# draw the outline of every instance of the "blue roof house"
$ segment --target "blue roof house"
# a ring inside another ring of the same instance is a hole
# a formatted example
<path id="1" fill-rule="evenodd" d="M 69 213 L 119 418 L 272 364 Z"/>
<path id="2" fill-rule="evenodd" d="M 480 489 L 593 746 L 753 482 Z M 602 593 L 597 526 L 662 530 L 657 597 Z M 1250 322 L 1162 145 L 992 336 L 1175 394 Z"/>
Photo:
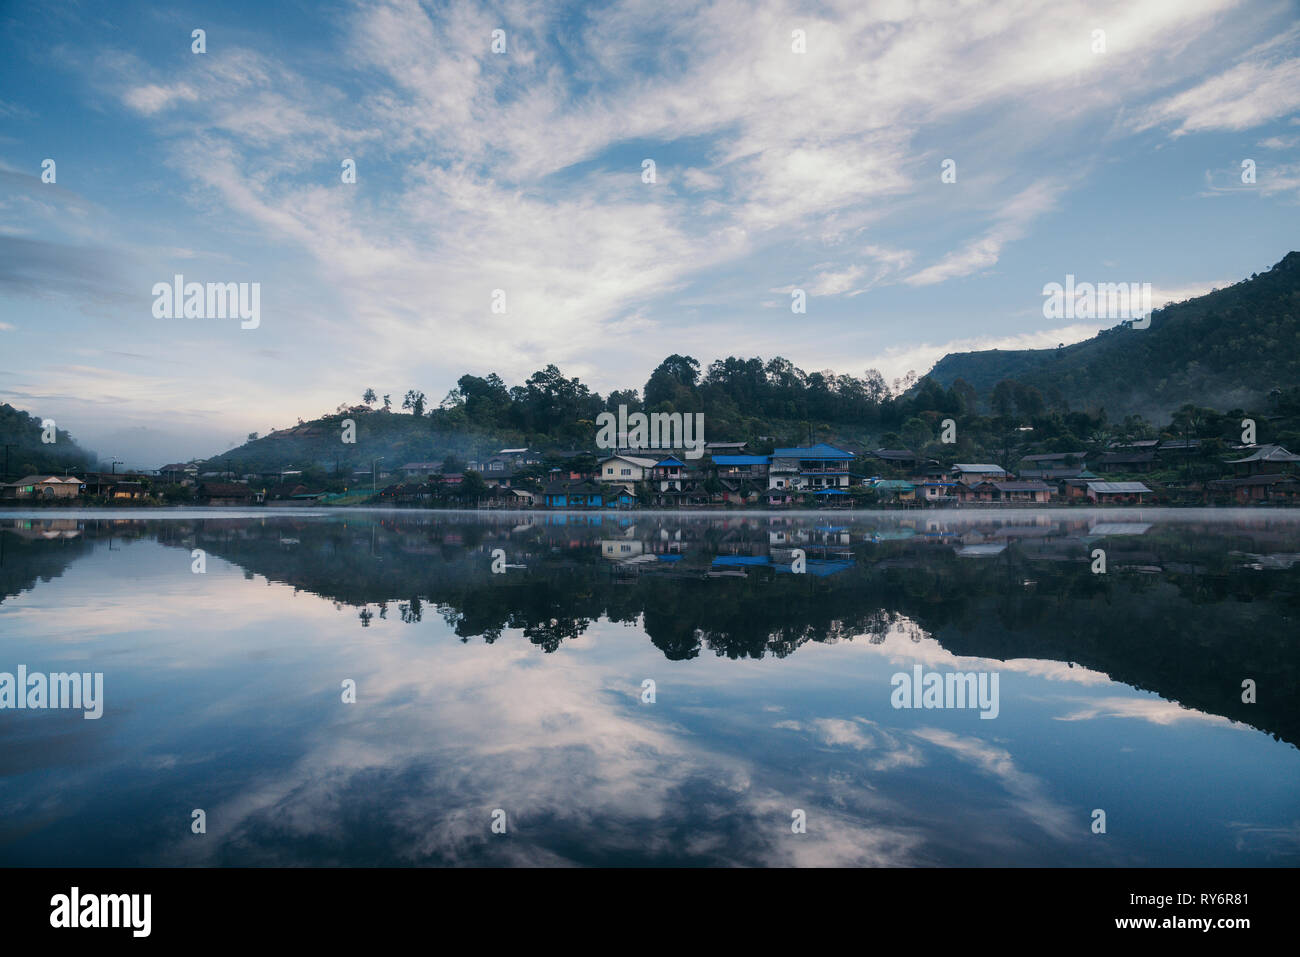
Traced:
<path id="1" fill-rule="evenodd" d="M 769 469 L 769 489 L 779 489 L 816 491 L 829 488 L 848 488 L 850 481 L 849 466 L 855 457 L 853 453 L 841 450 L 824 442 L 808 447 L 776 448 L 772 454 Z"/>

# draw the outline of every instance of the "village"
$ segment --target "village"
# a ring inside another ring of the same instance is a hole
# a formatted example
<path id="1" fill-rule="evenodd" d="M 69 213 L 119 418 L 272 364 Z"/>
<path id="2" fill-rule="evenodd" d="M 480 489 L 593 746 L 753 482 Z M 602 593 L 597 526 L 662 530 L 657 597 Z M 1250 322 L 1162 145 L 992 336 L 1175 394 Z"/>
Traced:
<path id="1" fill-rule="evenodd" d="M 412 461 L 394 469 L 380 469 L 379 462 L 330 477 L 310 468 L 241 473 L 218 462 L 176 463 L 152 471 L 33 474 L 0 484 L 0 500 L 44 505 L 371 506 L 576 509 L 811 508 L 914 508 L 1157 505 L 1287 505 L 1300 500 L 1300 456 L 1275 443 L 1232 447 L 1214 469 L 1219 477 L 1190 480 L 1185 466 L 1198 452 L 1198 439 L 1111 442 L 1100 451 L 1041 452 L 1020 457 L 1013 470 L 988 462 L 942 463 L 902 447 L 855 453 L 824 442 L 755 453 L 746 442 L 709 442 L 699 459 L 637 447 L 598 453 L 580 449 L 542 451 L 509 447 L 473 460 Z"/>

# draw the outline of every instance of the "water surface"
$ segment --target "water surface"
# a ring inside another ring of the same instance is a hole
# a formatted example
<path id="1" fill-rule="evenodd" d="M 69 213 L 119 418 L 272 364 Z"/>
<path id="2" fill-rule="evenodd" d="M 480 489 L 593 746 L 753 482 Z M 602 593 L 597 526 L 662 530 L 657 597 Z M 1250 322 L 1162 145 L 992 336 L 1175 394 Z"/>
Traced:
<path id="1" fill-rule="evenodd" d="M 103 672 L 104 717 L 88 722 L 76 711 L 0 710 L 0 865 L 186 865 L 1293 865 L 1300 862 L 1300 647 L 1300 511 L 1043 510 L 989 513 L 567 514 L 269 510 L 0 512 L 0 670 Z M 998 674 L 998 716 L 986 720 L 977 708 L 894 708 L 892 676 L 922 672 Z M 192 810 L 205 810 L 206 834 L 191 833 Z M 343 702 L 344 681 L 356 682 L 356 703 Z M 1244 680 L 1255 682 L 1257 701 L 1242 701 Z M 1095 549 L 1105 551 L 1106 573 L 1094 574 Z M 205 552 L 206 571 L 195 574 L 193 549 Z M 507 833 L 491 831 L 498 809 Z"/>

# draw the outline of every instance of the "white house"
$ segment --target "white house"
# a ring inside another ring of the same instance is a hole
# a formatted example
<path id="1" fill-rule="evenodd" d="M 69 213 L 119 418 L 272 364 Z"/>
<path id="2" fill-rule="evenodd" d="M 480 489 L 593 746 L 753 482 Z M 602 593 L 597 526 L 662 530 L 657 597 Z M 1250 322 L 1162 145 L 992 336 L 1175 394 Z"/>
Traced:
<path id="1" fill-rule="evenodd" d="M 628 455 L 613 455 L 599 461 L 599 481 L 608 483 L 635 482 L 647 479 L 658 461 L 657 459 Z"/>

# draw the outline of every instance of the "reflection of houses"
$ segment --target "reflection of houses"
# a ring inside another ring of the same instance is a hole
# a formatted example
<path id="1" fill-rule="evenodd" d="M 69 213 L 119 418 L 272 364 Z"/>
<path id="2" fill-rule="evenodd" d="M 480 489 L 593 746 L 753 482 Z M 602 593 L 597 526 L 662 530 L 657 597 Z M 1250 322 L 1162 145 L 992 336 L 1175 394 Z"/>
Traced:
<path id="1" fill-rule="evenodd" d="M 1086 488 L 1087 497 L 1098 504 L 1112 504 L 1141 503 L 1143 495 L 1148 495 L 1152 493 L 1150 489 L 1141 482 L 1088 482 Z"/>
<path id="2" fill-rule="evenodd" d="M 72 539 L 79 537 L 82 533 L 82 521 L 77 519 L 16 519 L 2 529 L 23 539 L 31 541 L 41 540 Z"/>
<path id="3" fill-rule="evenodd" d="M 30 475 L 13 482 L 0 486 L 4 498 L 49 500 L 73 498 L 80 494 L 85 487 L 81 479 L 74 476 Z"/>
<path id="4" fill-rule="evenodd" d="M 769 470 L 769 489 L 801 489 L 846 488 L 849 484 L 849 465 L 855 455 L 822 442 L 810 447 L 777 448 L 772 454 Z"/>
<path id="5" fill-rule="evenodd" d="M 956 549 L 955 553 L 958 557 L 981 558 L 996 557 L 1008 548 L 1005 542 L 1000 543 L 985 543 L 964 545 Z"/>
<path id="6" fill-rule="evenodd" d="M 643 542 L 633 539 L 616 539 L 612 540 L 601 540 L 601 556 L 608 560 L 624 560 L 636 558 L 644 554 L 645 547 Z"/>

